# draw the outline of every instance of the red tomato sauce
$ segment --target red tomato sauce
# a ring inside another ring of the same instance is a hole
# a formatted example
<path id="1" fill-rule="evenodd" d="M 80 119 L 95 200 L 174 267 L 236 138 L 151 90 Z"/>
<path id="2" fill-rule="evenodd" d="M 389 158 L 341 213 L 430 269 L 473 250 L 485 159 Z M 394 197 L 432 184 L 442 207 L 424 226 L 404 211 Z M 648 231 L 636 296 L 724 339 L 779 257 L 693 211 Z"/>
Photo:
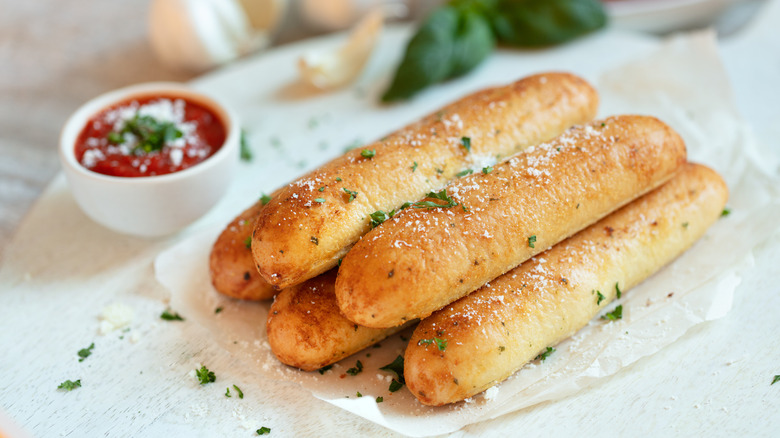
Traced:
<path id="1" fill-rule="evenodd" d="M 75 145 L 75 158 L 88 170 L 107 175 L 123 177 L 144 177 L 168 174 L 191 167 L 205 160 L 215 153 L 224 143 L 226 136 L 226 130 L 222 121 L 209 109 L 195 102 L 175 96 L 153 96 L 130 99 L 105 109 L 91 117 L 77 138 Z M 141 147 L 144 141 L 131 133 L 126 135 L 123 130 L 136 116 L 150 117 L 157 122 L 172 124 L 181 134 L 179 138 L 164 142 L 160 150 L 145 151 Z"/>

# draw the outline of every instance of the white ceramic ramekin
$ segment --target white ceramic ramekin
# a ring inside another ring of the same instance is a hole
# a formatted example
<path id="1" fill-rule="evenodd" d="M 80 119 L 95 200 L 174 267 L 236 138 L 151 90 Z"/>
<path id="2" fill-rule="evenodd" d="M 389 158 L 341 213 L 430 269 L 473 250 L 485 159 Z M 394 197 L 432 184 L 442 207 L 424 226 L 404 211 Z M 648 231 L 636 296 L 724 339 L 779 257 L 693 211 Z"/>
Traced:
<path id="1" fill-rule="evenodd" d="M 208 212 L 226 192 L 238 163 L 241 129 L 235 114 L 223 104 L 182 84 L 161 82 L 139 84 L 109 92 L 92 99 L 81 107 L 68 119 L 61 132 L 59 154 L 65 174 L 75 200 L 84 212 L 97 223 L 115 231 L 132 235 L 151 237 L 171 234 L 184 228 Z M 80 165 L 75 156 L 75 141 L 90 118 L 111 105 L 137 97 L 148 97 L 157 95 L 168 97 L 177 96 L 199 103 L 212 111 L 222 122 L 226 129 L 226 141 L 216 153 L 200 163 L 189 168 L 169 174 L 145 177 L 114 177 L 93 172 Z"/>

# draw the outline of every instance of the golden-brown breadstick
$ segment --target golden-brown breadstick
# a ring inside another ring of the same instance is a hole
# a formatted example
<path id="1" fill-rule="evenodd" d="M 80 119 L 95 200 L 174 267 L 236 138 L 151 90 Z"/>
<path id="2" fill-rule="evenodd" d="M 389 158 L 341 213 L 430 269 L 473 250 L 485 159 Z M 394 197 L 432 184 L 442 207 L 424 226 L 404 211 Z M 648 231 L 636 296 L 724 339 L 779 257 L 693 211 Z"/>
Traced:
<path id="1" fill-rule="evenodd" d="M 260 200 L 245 210 L 230 223 L 222 232 L 213 245 L 209 260 L 210 274 L 214 288 L 222 294 L 235 298 L 249 300 L 259 300 L 270 299 L 276 294 L 276 290 L 259 275 L 255 266 L 251 249 L 251 237 L 256 219 L 267 200 Z"/>
<path id="2" fill-rule="evenodd" d="M 359 326 L 344 318 L 339 311 L 334 292 L 336 270 L 331 271 L 280 292 L 271 306 L 267 323 L 268 340 L 272 350 L 279 360 L 288 365 L 308 371 L 313 371 L 338 361 L 384 339 L 406 327 L 402 326 L 386 329 L 375 329 Z"/>
<path id="3" fill-rule="evenodd" d="M 570 336 L 584 326 L 602 309 L 615 298 L 618 288 L 625 292 L 671 261 L 693 244 L 720 215 L 728 195 L 725 183 L 715 172 L 703 166 L 688 164 L 678 175 L 663 186 L 628 205 L 576 235 L 498 278 L 478 290 L 421 321 L 414 333 L 405 353 L 405 377 L 408 388 L 425 405 L 441 405 L 458 401 L 479 393 L 505 379 L 546 348 Z"/>
<path id="4" fill-rule="evenodd" d="M 553 138 L 571 125 L 588 121 L 595 116 L 598 100 L 596 91 L 582 79 L 566 73 L 549 73 L 529 77 L 506 86 L 487 89 L 468 96 L 415 123 L 365 147 L 353 150 L 288 186 L 263 209 L 258 218 L 253 238 L 252 249 L 259 273 L 276 288 L 289 287 L 333 268 L 360 236 L 369 230 L 370 215 L 378 210 L 389 211 L 410 200 L 417 200 L 431 190 L 441 187 L 463 170 L 477 165 L 485 160 L 508 156 L 529 146 Z"/>
<path id="5" fill-rule="evenodd" d="M 670 128 L 656 118 L 641 116 L 618 116 L 571 129 L 553 141 L 533 147 L 494 167 L 454 182 L 445 189 L 450 196 L 450 208 L 414 208 L 425 204 L 413 205 L 369 233 L 355 245 L 343 260 L 336 283 L 336 293 L 340 308 L 348 319 L 369 327 L 391 327 L 412 319 L 424 317 L 474 290 L 538 253 L 591 224 L 623 205 L 663 183 L 675 174 L 686 161 L 684 141 Z"/>

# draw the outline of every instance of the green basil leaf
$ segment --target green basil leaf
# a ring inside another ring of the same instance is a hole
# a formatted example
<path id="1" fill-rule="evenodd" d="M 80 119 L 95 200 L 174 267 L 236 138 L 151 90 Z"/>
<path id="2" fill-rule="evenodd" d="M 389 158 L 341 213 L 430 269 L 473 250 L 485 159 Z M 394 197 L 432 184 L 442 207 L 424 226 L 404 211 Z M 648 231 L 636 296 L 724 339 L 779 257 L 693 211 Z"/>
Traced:
<path id="1" fill-rule="evenodd" d="M 450 60 L 452 56 L 454 40 L 458 25 L 458 14 L 455 8 L 449 6 L 445 6 L 437 9 L 428 17 L 406 47 L 406 51 L 389 88 L 382 97 L 383 102 L 388 102 L 408 98 L 428 86 L 446 79 L 450 72 Z"/>
<path id="2" fill-rule="evenodd" d="M 452 78 L 460 76 L 469 72 L 483 61 L 493 50 L 495 45 L 495 41 L 489 21 L 484 16 L 477 13 L 467 11 L 460 14 L 457 32 L 453 45 L 448 78 Z"/>
<path id="3" fill-rule="evenodd" d="M 499 0 L 492 14 L 491 21 L 499 42 L 520 47 L 537 47 L 563 43 L 605 26 L 607 21 L 607 16 L 601 1 L 597 0 Z"/>

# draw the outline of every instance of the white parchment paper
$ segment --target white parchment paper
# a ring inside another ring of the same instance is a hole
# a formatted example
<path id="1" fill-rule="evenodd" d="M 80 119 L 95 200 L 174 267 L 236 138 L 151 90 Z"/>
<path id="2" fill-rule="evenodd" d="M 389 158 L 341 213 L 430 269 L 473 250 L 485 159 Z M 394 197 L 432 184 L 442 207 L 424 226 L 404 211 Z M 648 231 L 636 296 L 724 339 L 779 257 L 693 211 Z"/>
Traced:
<path id="1" fill-rule="evenodd" d="M 381 343 L 380 348 L 370 348 L 344 360 L 325 373 L 306 373 L 284 366 L 275 359 L 266 341 L 265 324 L 270 303 L 245 303 L 222 297 L 211 288 L 208 272 L 208 254 L 221 228 L 208 229 L 161 253 L 155 261 L 156 278 L 172 292 L 172 307 L 207 329 L 215 342 L 243 361 L 246 367 L 267 377 L 297 382 L 311 391 L 312 395 L 398 432 L 412 436 L 428 436 L 454 431 L 470 424 L 540 403 L 568 396 L 669 345 L 697 324 L 722 317 L 730 311 L 735 288 L 740 282 L 740 269 L 752 263 L 751 249 L 777 229 L 780 212 L 780 178 L 768 172 L 773 158 L 763 153 L 735 111 L 728 82 L 719 60 L 713 35 L 706 32 L 673 38 L 651 56 L 604 73 L 597 85 L 602 99 L 601 115 L 632 113 L 655 115 L 675 128 L 686 139 L 690 160 L 709 165 L 722 174 L 729 185 L 731 214 L 719 220 L 691 250 L 623 297 L 623 320 L 607 323 L 596 320 L 556 347 L 557 351 L 542 363 L 532 362 L 502 384 L 470 400 L 447 407 L 433 408 L 422 406 L 405 388 L 392 394 L 387 389 L 393 374 L 378 370 L 404 351 L 408 330 Z M 344 374 L 360 360 L 365 370 L 355 377 Z M 225 309 L 216 315 L 216 307 Z"/>

